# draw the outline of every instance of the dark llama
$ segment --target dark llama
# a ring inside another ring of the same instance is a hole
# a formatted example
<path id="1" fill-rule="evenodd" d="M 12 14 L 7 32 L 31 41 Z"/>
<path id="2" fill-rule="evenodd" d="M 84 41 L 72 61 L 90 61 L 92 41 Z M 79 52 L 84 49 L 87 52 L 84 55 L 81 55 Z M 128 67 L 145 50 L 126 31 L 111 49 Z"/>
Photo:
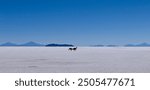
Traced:
<path id="1" fill-rule="evenodd" d="M 74 48 L 69 48 L 68 50 L 72 51 L 76 51 L 77 49 L 77 47 L 72 47 Z"/>

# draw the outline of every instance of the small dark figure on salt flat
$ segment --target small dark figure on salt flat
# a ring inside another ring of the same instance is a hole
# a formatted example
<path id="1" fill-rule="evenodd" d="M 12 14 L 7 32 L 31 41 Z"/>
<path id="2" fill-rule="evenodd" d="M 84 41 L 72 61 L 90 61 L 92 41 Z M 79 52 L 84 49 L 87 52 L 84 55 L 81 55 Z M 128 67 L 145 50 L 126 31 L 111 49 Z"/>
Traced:
<path id="1" fill-rule="evenodd" d="M 77 47 L 72 47 L 74 48 L 69 48 L 68 50 L 72 51 L 76 51 L 77 49 Z"/>

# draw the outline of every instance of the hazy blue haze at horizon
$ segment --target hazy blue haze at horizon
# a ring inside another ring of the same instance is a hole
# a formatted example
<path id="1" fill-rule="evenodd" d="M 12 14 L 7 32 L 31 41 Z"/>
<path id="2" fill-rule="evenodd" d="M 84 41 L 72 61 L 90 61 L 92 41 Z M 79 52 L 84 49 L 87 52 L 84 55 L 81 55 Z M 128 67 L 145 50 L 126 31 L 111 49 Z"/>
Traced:
<path id="1" fill-rule="evenodd" d="M 70 43 L 79 45 L 102 44 L 124 44 L 129 43 L 146 42 L 150 42 L 150 0 L 0 0 L 0 43 L 9 41 L 18 43 L 30 41 L 34 41 L 44 43 L 42 42 L 66 43 Z"/>

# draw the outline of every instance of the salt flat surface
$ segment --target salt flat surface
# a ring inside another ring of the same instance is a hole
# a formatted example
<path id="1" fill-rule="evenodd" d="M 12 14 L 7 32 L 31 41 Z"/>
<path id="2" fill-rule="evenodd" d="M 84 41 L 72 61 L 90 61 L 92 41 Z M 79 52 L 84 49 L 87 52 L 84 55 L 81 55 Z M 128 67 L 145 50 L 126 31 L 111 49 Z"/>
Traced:
<path id="1" fill-rule="evenodd" d="M 150 48 L 145 47 L 106 47 L 108 48 L 102 47 L 79 47 L 77 51 L 68 51 L 68 48 L 64 48 L 58 47 L 60 48 L 52 47 L 0 47 L 0 72 L 3 73 L 150 73 Z"/>

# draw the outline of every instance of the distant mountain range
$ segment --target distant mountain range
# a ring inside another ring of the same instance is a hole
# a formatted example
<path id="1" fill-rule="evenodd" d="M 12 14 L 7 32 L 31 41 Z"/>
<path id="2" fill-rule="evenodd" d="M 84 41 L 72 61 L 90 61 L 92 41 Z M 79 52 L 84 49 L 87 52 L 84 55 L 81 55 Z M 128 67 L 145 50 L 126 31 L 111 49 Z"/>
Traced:
<path id="1" fill-rule="evenodd" d="M 7 42 L 0 45 L 1 46 L 40 46 L 53 47 L 72 47 L 75 45 L 69 44 L 53 44 L 55 43 L 45 45 L 43 44 L 38 43 L 31 41 L 23 44 L 16 44 L 11 42 Z M 141 43 L 139 44 L 130 44 L 122 45 L 122 47 L 150 47 L 150 44 L 148 43 Z M 90 47 L 120 47 L 120 45 L 105 45 L 99 44 L 101 45 L 93 45 Z"/>
<path id="2" fill-rule="evenodd" d="M 46 46 L 35 42 L 30 41 L 32 42 L 28 42 L 20 45 L 18 46 Z"/>
<path id="3" fill-rule="evenodd" d="M 95 47 L 118 47 L 118 45 L 92 45 Z"/>
<path id="4" fill-rule="evenodd" d="M 5 43 L 0 45 L 1 46 L 17 46 L 17 44 L 9 42 L 7 42 Z"/>
<path id="5" fill-rule="evenodd" d="M 124 47 L 150 47 L 150 44 L 148 43 L 141 43 L 139 44 L 132 44 L 122 45 Z M 120 45 L 92 45 L 95 47 L 119 47 Z"/>
<path id="6" fill-rule="evenodd" d="M 146 43 L 142 43 L 140 44 L 128 44 L 124 46 L 126 47 L 150 47 L 150 44 Z"/>
<path id="7" fill-rule="evenodd" d="M 23 44 L 16 44 L 11 42 L 7 42 L 5 43 L 0 45 L 1 46 L 44 46 L 44 45 L 37 43 L 30 41 L 32 42 L 28 42 Z"/>
<path id="8" fill-rule="evenodd" d="M 23 44 L 16 44 L 11 42 L 7 42 L 0 45 L 1 46 L 40 46 L 53 47 L 73 47 L 75 45 L 67 44 L 48 44 L 46 45 L 38 43 L 31 41 Z"/>

